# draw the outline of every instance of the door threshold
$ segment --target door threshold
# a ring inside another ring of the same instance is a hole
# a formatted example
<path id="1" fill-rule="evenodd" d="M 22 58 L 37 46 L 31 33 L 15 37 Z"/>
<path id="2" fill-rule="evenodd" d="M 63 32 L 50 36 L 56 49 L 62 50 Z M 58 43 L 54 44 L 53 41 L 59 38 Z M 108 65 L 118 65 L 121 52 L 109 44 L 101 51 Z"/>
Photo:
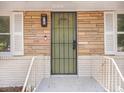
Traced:
<path id="1" fill-rule="evenodd" d="M 78 77 L 78 75 L 52 75 L 49 77 Z"/>

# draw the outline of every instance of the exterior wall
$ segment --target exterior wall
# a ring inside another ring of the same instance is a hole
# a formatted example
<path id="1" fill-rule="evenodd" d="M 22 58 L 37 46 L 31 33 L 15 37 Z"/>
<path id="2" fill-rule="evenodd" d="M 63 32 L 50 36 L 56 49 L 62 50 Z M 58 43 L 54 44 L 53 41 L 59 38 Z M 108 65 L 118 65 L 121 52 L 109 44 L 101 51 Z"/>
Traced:
<path id="1" fill-rule="evenodd" d="M 124 77 L 124 56 L 113 56 L 113 57 L 119 68 L 123 75 Z"/>
<path id="2" fill-rule="evenodd" d="M 15 86 L 21 86 L 25 83 L 24 82 L 27 72 L 31 58 L 32 57 L 0 57 L 0 87 L 4 87 Z"/>
<path id="3" fill-rule="evenodd" d="M 95 78 L 98 74 L 98 73 L 102 72 L 98 70 L 100 69 L 99 66 L 102 62 L 101 61 L 103 60 L 102 56 L 81 56 L 77 58 L 79 59 L 78 62 L 78 75 L 81 76 L 93 76 Z M 120 71 L 121 71 L 121 72 L 124 77 L 124 65 L 123 60 L 124 62 L 124 56 L 110 56 L 112 59 L 113 57 L 118 66 Z M 99 78 L 102 78 L 102 76 L 99 76 Z"/>
<path id="4" fill-rule="evenodd" d="M 24 80 L 25 80 L 29 65 L 30 65 L 31 59 L 33 57 L 29 56 L 24 56 L 22 57 L 0 57 L 0 87 L 18 86 L 23 86 L 24 82 Z M 91 70 L 92 62 L 94 58 L 95 57 L 87 56 L 82 56 L 84 57 L 79 57 L 78 66 L 78 75 L 81 76 L 91 76 L 92 74 Z M 40 70 L 41 76 L 49 77 L 50 75 L 50 58 L 49 56 L 43 57 L 45 56 L 40 56 L 42 57 L 39 57 L 42 61 L 39 60 L 37 61 L 42 63 L 40 65 L 41 71 Z"/>
<path id="5" fill-rule="evenodd" d="M 22 86 L 24 82 L 26 75 L 27 69 L 28 71 L 29 64 L 31 60 L 31 56 L 38 55 L 43 55 L 43 57 L 44 59 L 44 56 L 48 56 L 48 60 L 44 61 L 42 66 L 40 67 L 45 69 L 43 71 L 44 71 L 45 76 L 50 76 L 50 46 L 51 36 L 50 38 L 51 32 L 51 18 L 50 13 L 49 11 L 45 11 L 39 12 L 27 11 L 25 12 L 24 13 L 24 50 L 25 56 L 22 57 L 10 57 L 4 58 L 0 57 L 0 87 L 15 86 Z M 94 63 L 92 62 L 95 62 L 95 58 L 90 56 L 91 55 L 100 55 L 104 54 L 104 28 L 104 21 L 103 12 L 77 12 L 77 25 L 78 53 L 78 58 L 77 63 L 78 67 L 78 75 L 81 76 L 92 76 L 92 66 Z M 41 18 L 40 20 L 41 14 L 45 14 L 43 13 L 47 13 L 48 17 L 48 27 L 41 27 Z M 49 38 L 46 40 L 44 40 L 44 35 L 45 35 Z M 24 57 L 26 56 L 30 56 L 28 57 Z M 45 64 L 45 68 L 44 67 Z"/>
<path id="6" fill-rule="evenodd" d="M 93 12 L 89 12 L 85 11 L 87 12 L 77 12 L 77 28 L 78 46 L 78 55 L 100 55 L 104 54 L 104 13 L 102 12 L 96 12 L 98 11 Z M 50 12 L 33 12 L 26 11 L 25 13 L 24 11 L 24 45 L 25 55 L 50 55 L 50 46 L 51 37 L 50 39 L 51 25 L 51 19 Z M 48 27 L 41 27 L 41 18 L 40 20 L 41 14 L 42 14 L 46 13 L 48 16 Z M 44 35 L 45 35 L 49 38 L 46 40 L 44 40 Z"/>
<path id="7" fill-rule="evenodd" d="M 50 14 L 51 15 L 49 11 L 33 12 L 34 11 L 30 12 L 32 11 L 27 11 L 25 12 L 24 13 L 24 54 L 27 55 L 50 55 L 50 40 L 51 24 L 51 18 Z M 41 14 L 47 14 L 48 18 L 48 23 L 47 27 L 41 27 Z M 47 36 L 47 40 L 44 40 L 44 36 L 46 35 Z"/>
<path id="8" fill-rule="evenodd" d="M 26 78 L 26 76 L 30 62 L 32 57 L 30 56 L 24 56 L 22 57 L 0 57 L 0 87 L 18 86 L 23 86 L 25 78 Z M 78 76 L 91 76 L 95 77 L 95 75 L 97 75 L 98 68 L 93 68 L 98 65 L 101 58 L 98 56 L 79 56 L 78 59 Z M 38 57 L 41 59 L 37 61 L 42 63 L 40 65 L 41 71 L 39 72 L 43 72 L 41 74 L 42 77 L 42 75 L 46 77 L 49 77 L 50 75 L 50 57 L 48 56 L 45 57 L 41 56 L 42 57 Z M 124 67 L 123 60 L 124 60 L 123 56 L 119 57 L 120 56 L 112 56 L 115 60 L 119 67 L 123 75 L 124 75 Z M 40 61 L 41 60 L 43 61 Z"/>
<path id="9" fill-rule="evenodd" d="M 77 27 L 78 51 L 77 49 L 78 53 L 77 54 L 79 59 L 78 60 L 78 74 L 81 75 L 88 76 L 90 75 L 90 71 L 89 69 L 91 65 L 91 63 L 85 60 L 80 60 L 80 57 L 78 56 L 91 55 L 103 55 L 104 53 L 104 14 L 101 10 L 101 12 L 96 11 L 92 12 L 87 12 L 88 11 L 84 12 L 77 12 Z M 49 55 L 50 57 L 50 43 L 51 21 L 50 12 L 39 12 L 28 11 L 24 12 L 24 41 L 25 55 Z M 48 15 L 48 27 L 45 28 L 41 27 L 41 22 L 40 18 L 42 13 L 47 13 Z M 44 31 L 48 37 L 48 40 L 45 41 L 44 38 Z M 86 71 L 88 72 L 85 72 Z"/>
<path id="10" fill-rule="evenodd" d="M 78 75 L 81 76 L 91 76 L 91 68 L 92 64 L 91 66 L 92 62 L 91 59 L 92 61 L 92 57 L 90 56 L 78 56 L 78 61 L 77 62 L 78 66 L 77 64 L 78 68 L 77 66 L 78 71 Z"/>
<path id="11" fill-rule="evenodd" d="M 103 58 L 99 56 L 99 57 L 96 57 L 96 58 L 94 57 L 94 60 L 93 59 L 91 64 L 92 66 L 91 66 L 91 73 L 92 73 L 92 77 L 95 78 L 99 83 L 104 83 L 100 81 L 103 81 L 103 77 L 105 79 L 106 78 L 106 74 L 105 73 L 106 73 L 106 70 L 108 74 L 108 78 L 107 79 L 111 79 L 111 74 L 113 74 L 113 76 L 116 76 L 117 75 L 117 72 L 113 72 L 113 73 L 111 73 L 111 71 L 110 70 L 112 70 L 112 69 L 109 69 L 113 67 L 109 67 L 108 65 L 110 64 L 106 64 L 107 65 L 106 68 L 105 65 L 103 64 L 104 63 L 104 61 L 102 61 L 103 60 Z M 114 58 L 114 59 L 119 68 L 119 69 L 122 74 L 124 78 L 124 64 L 123 61 L 124 61 L 124 56 L 110 56 L 110 58 Z M 116 77 L 115 79 L 112 79 L 112 80 L 117 81 L 115 80 L 117 77 L 120 77 L 118 76 Z M 110 72 L 111 74 L 109 74 Z M 103 74 L 105 75 L 103 76 Z M 104 67 L 102 68 L 102 67 Z M 107 66 L 108 66 L 108 67 Z M 114 71 L 114 70 L 113 70 Z M 109 83 L 110 83 L 110 82 Z M 105 83 L 104 84 L 105 84 Z"/>
<path id="12" fill-rule="evenodd" d="M 100 55 L 104 54 L 104 12 L 99 12 L 95 11 L 97 12 L 77 12 L 77 29 L 78 33 L 77 31 L 78 39 L 78 55 Z"/>
<path id="13" fill-rule="evenodd" d="M 9 57 L 3 56 L 5 57 L 0 57 L 0 87 L 7 87 L 14 86 L 12 87 L 17 86 L 23 86 L 27 73 L 32 57 L 30 56 L 14 57 Z M 40 58 L 39 56 L 40 60 L 39 59 L 34 62 L 37 62 L 35 63 L 41 62 L 40 65 L 39 64 L 41 71 L 40 69 L 40 78 L 41 76 L 48 77 L 49 77 L 50 73 L 50 66 L 49 64 L 50 60 L 49 56 L 44 57 L 40 56 Z M 37 77 L 38 79 L 39 77 L 39 76 Z"/>

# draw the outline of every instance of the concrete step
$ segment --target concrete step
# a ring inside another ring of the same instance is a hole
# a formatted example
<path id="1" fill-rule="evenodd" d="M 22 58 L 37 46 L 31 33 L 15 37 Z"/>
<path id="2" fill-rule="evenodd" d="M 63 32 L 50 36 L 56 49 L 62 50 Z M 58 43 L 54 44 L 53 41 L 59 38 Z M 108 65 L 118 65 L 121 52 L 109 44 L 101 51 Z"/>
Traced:
<path id="1" fill-rule="evenodd" d="M 94 78 L 90 77 L 86 77 L 70 76 L 60 77 L 56 76 L 52 76 L 49 78 L 44 78 L 36 90 L 36 92 L 105 92 L 104 88 L 101 87 L 101 86 Z"/>

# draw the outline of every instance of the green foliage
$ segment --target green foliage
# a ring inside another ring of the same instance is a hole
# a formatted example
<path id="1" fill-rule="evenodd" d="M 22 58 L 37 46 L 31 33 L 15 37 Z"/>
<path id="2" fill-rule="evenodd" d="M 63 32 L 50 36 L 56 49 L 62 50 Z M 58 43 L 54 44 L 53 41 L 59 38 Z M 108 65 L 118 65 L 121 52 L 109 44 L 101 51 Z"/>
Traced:
<path id="1" fill-rule="evenodd" d="M 0 36 L 0 52 L 7 51 L 9 51 L 10 43 L 10 36 L 8 35 L 4 35 Z"/>
<path id="2" fill-rule="evenodd" d="M 119 51 L 124 51 L 124 34 L 118 34 L 118 45 Z"/>
<path id="3" fill-rule="evenodd" d="M 0 33 L 9 33 L 10 31 L 10 21 L 8 20 L 10 20 L 9 17 L 10 16 L 0 16 Z M 10 35 L 0 35 L 0 52 L 3 52 L 11 50 L 9 49 L 10 47 Z"/>

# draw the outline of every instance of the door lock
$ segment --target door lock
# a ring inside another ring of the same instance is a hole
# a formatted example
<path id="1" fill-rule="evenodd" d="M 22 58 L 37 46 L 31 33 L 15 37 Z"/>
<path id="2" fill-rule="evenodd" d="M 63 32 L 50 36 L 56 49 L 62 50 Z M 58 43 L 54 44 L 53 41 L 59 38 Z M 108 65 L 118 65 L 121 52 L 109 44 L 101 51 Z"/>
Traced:
<path id="1" fill-rule="evenodd" d="M 76 40 L 73 40 L 73 49 L 76 49 L 77 48 L 77 44 Z"/>

